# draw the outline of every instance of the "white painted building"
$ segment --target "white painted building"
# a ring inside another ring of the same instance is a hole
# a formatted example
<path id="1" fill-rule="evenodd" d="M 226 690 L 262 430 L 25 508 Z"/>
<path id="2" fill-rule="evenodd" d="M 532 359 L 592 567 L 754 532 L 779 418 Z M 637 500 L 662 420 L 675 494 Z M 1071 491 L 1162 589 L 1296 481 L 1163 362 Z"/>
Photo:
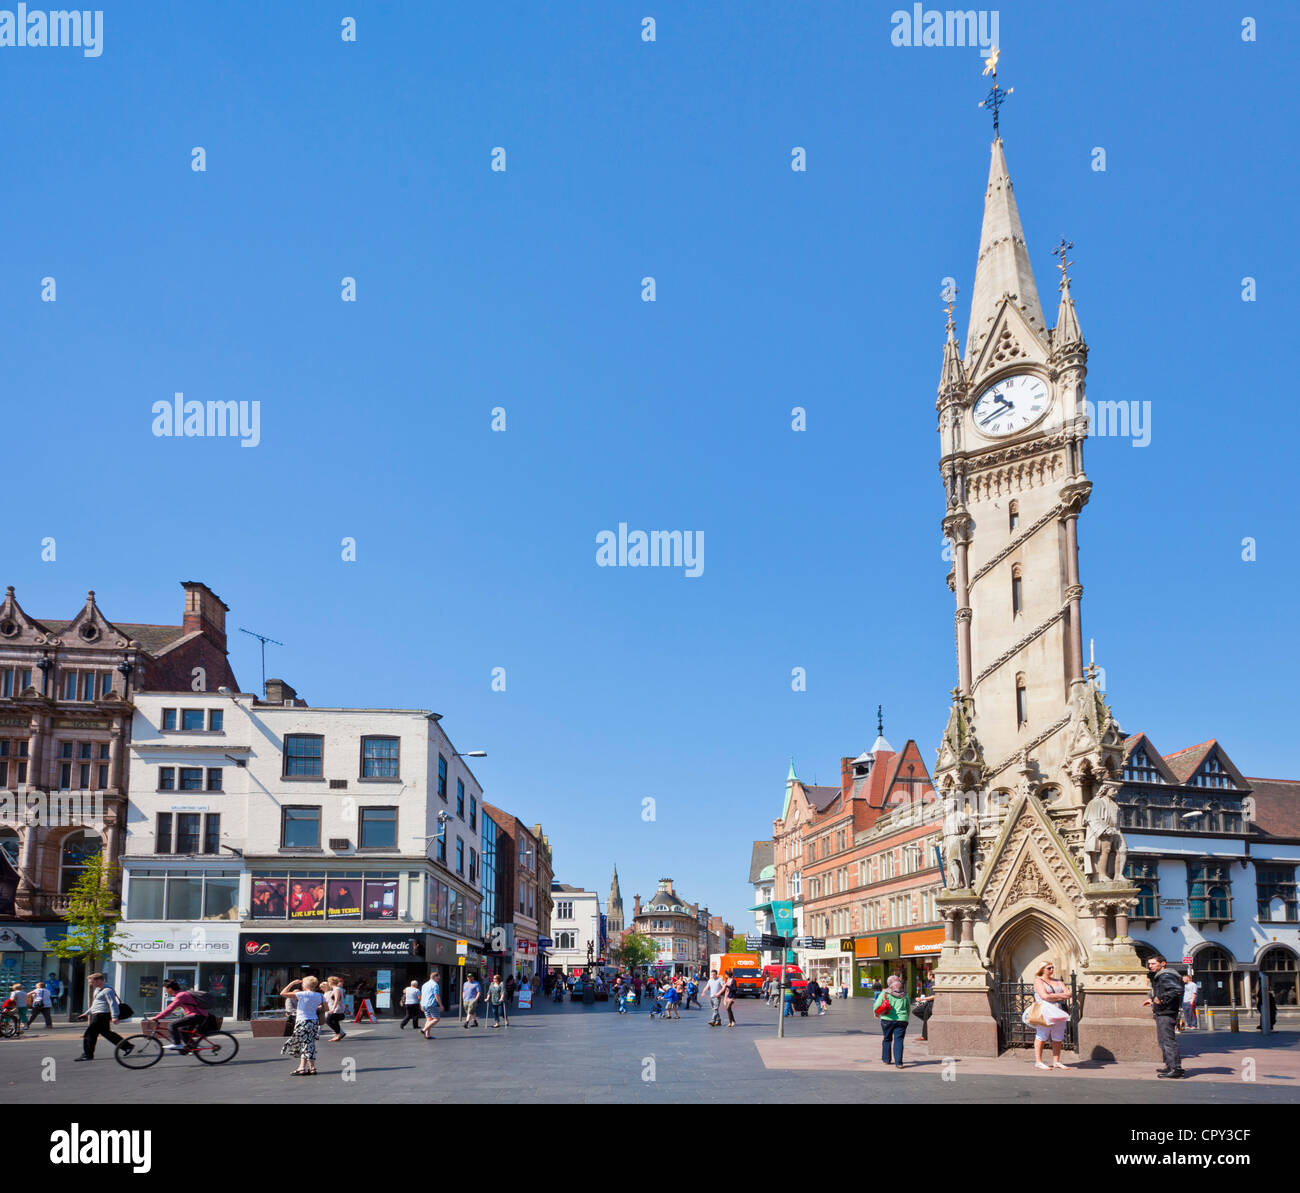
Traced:
<path id="1" fill-rule="evenodd" d="M 123 861 L 124 931 L 132 947 L 116 957 L 118 991 L 144 1014 L 160 1005 L 162 980 L 169 977 L 213 991 L 222 1013 L 242 1018 L 279 1008 L 278 992 L 292 977 L 338 975 L 381 1014 L 397 1005 L 399 988 L 440 968 L 447 994 L 458 977 L 458 940 L 472 969 L 483 973 L 482 790 L 433 715 L 423 710 L 309 708 L 282 681 L 270 681 L 267 701 L 245 693 L 137 693 L 130 754 L 131 795 Z"/>
<path id="2" fill-rule="evenodd" d="M 588 966 L 588 942 L 592 945 L 592 958 L 601 957 L 600 918 L 599 902 L 597 893 L 565 884 L 552 882 L 551 895 L 553 902 L 551 937 L 553 943 L 549 951 L 548 969 L 560 969 L 567 975 L 579 973 Z"/>

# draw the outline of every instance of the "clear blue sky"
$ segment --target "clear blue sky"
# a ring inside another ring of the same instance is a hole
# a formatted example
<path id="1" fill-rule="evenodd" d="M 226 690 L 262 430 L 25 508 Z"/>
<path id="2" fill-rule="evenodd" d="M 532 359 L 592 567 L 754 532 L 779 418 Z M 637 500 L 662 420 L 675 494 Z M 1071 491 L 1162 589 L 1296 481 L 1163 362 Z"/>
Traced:
<path id="1" fill-rule="evenodd" d="M 184 579 L 205 579 L 231 606 L 233 664 L 245 690 L 259 685 L 257 645 L 232 628 L 246 625 L 285 641 L 268 664 L 315 704 L 432 707 L 461 749 L 488 749 L 476 771 L 493 801 L 547 827 L 561 880 L 606 892 L 616 862 L 627 901 L 668 873 L 682 894 L 742 922 L 751 839 L 770 834 L 791 753 L 804 779 L 836 782 L 839 758 L 871 743 L 877 702 L 895 746 L 914 736 L 932 760 L 955 672 L 934 406 L 942 343 L 941 277 L 957 277 L 964 331 L 991 140 L 976 50 L 891 46 L 890 4 L 830 3 L 345 4 L 109 4 L 102 52 L 0 47 L 5 154 L 0 309 L 5 335 L 6 576 L 33 616 L 72 617 L 92 586 L 110 619 L 174 622 Z M 1064 232 L 1075 242 L 1074 295 L 1091 351 L 1089 396 L 1152 402 L 1151 446 L 1099 440 L 1089 450 L 1095 493 L 1081 525 L 1084 613 L 1120 722 L 1168 751 L 1217 735 L 1247 775 L 1295 776 L 1295 259 L 1297 9 L 1254 2 L 1259 41 L 1247 45 L 1224 5 L 1000 4 L 1006 150 L 1048 318 L 1056 310 L 1052 246 Z M 705 574 L 595 567 L 595 534 L 618 525 L 705 531 Z M 260 400 L 262 443 L 153 437 L 151 405 L 178 390 L 197 400 Z M 358 43 L 340 41 L 340 16 L 358 17 Z M 343 276 L 357 278 L 359 302 L 339 301 Z M 57 278 L 57 303 L 38 301 L 44 276 Z M 807 148 L 807 173 L 790 171 L 791 147 Z M 658 42 L 641 42 L 642 16 L 656 16 Z M 794 404 L 808 408 L 807 432 L 789 429 Z M 644 275 L 657 278 L 657 303 L 639 300 Z M 42 537 L 57 539 L 57 563 L 40 562 Z M 356 537 L 358 562 L 340 561 L 342 537 Z M 191 147 L 207 149 L 207 173 L 190 170 Z M 490 691 L 491 668 L 506 667 L 507 692 Z M 490 431 L 492 407 L 507 409 L 508 431 Z M 794 666 L 807 668 L 808 691 L 790 691 Z M 493 147 L 507 149 L 506 173 L 489 170 Z M 1258 302 L 1240 301 L 1246 275 L 1257 278 Z M 1092 147 L 1107 149 L 1106 173 L 1090 169 Z"/>

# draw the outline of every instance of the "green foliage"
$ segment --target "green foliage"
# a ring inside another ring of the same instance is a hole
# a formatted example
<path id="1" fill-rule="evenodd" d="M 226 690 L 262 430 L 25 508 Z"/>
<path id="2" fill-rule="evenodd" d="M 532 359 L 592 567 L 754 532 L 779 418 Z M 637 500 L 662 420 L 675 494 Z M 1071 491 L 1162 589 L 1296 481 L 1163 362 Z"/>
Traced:
<path id="1" fill-rule="evenodd" d="M 617 963 L 630 969 L 642 968 L 652 965 L 658 958 L 658 947 L 654 939 L 644 934 L 629 930 L 624 936 L 622 944 L 616 952 Z"/>
<path id="2" fill-rule="evenodd" d="M 733 937 L 730 941 L 728 945 L 727 951 L 731 953 L 745 953 L 749 951 L 746 947 L 745 937 L 742 935 Z"/>
<path id="3" fill-rule="evenodd" d="M 88 968 L 92 968 L 96 957 L 107 957 L 115 951 L 128 952 L 127 936 L 116 931 L 121 915 L 119 897 L 110 885 L 118 872 L 118 868 L 105 861 L 101 853 L 87 860 L 85 868 L 69 892 L 69 906 L 63 917 L 69 927 L 65 937 L 51 942 L 49 949 L 62 959 L 85 961 Z"/>

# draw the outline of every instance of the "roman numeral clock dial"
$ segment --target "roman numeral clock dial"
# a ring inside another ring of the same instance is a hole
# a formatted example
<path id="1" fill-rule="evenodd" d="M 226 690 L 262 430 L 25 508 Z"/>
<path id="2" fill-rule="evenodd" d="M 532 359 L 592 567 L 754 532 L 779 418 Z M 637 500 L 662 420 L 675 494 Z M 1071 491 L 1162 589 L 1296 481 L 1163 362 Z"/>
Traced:
<path id="1" fill-rule="evenodd" d="M 972 411 L 975 428 L 988 437 L 1001 437 L 1015 433 L 1035 423 L 1048 409 L 1049 395 L 1046 383 L 1040 378 L 1031 374 L 1020 374 L 1003 378 L 983 391 L 975 403 Z"/>

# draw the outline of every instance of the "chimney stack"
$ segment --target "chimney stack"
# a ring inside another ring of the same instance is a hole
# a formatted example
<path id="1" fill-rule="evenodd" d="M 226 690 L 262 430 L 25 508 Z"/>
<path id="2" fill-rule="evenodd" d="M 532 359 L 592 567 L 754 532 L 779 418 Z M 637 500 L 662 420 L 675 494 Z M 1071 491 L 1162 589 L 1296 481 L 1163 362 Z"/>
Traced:
<path id="1" fill-rule="evenodd" d="M 226 653 L 227 645 L 225 618 L 229 607 L 203 582 L 186 581 L 181 583 L 185 593 L 183 628 L 186 633 L 203 632 L 221 652 Z"/>
<path id="2" fill-rule="evenodd" d="M 298 701 L 296 690 L 284 680 L 276 678 L 266 680 L 266 691 L 265 704 L 289 704 L 294 701 L 306 708 L 305 702 Z"/>
<path id="3" fill-rule="evenodd" d="M 633 914 L 634 920 L 641 916 L 641 896 L 637 894 L 634 895 Z"/>

